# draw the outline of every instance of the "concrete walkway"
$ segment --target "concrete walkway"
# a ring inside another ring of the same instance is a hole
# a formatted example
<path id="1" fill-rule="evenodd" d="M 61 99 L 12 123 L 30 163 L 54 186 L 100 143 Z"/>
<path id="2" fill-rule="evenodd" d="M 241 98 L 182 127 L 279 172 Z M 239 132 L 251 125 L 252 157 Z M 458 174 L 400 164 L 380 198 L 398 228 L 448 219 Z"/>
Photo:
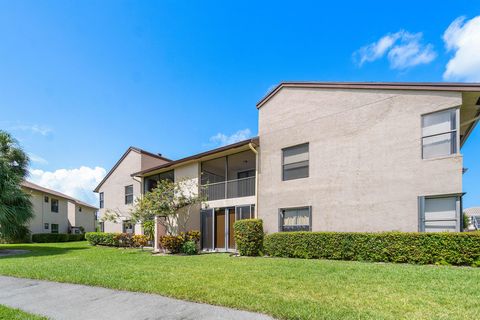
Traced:
<path id="1" fill-rule="evenodd" d="M 177 300 L 156 295 L 113 290 L 104 288 L 19 278 L 0 276 L 0 304 L 20 309 L 32 313 L 45 316 L 54 319 L 86 320 L 93 319 L 113 319 L 117 320 L 154 319 L 184 320 L 195 319 L 273 319 L 265 315 L 208 305 Z"/>

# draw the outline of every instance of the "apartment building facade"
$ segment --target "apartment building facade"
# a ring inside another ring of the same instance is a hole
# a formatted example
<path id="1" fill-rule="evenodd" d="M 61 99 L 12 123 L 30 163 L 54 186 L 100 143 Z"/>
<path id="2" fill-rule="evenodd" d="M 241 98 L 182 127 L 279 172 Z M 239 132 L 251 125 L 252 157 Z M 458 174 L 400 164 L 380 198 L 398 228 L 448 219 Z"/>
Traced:
<path id="1" fill-rule="evenodd" d="M 228 250 L 234 248 L 232 223 L 239 219 L 256 217 L 262 219 L 267 233 L 302 230 L 307 231 L 350 231 L 354 232 L 401 231 L 461 231 L 463 157 L 460 151 L 478 121 L 480 113 L 480 85 L 439 83 L 325 83 L 317 82 L 299 83 L 289 82 L 280 84 L 257 104 L 259 115 L 259 137 L 138 171 L 130 170 L 138 181 L 141 193 L 149 192 L 160 179 L 178 180 L 188 178 L 199 184 L 198 192 L 204 192 L 208 202 L 191 217 L 191 229 L 202 230 L 202 248 L 209 250 Z"/>

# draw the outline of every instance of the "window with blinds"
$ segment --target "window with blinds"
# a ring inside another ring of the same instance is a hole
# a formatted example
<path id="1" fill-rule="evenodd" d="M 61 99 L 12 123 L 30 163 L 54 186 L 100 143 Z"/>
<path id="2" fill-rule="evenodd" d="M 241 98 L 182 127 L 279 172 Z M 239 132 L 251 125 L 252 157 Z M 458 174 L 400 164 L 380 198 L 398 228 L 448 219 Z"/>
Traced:
<path id="1" fill-rule="evenodd" d="M 309 143 L 299 145 L 282 149 L 282 181 L 297 179 L 301 178 L 305 178 L 309 176 Z"/>
<path id="2" fill-rule="evenodd" d="M 280 231 L 311 231 L 311 207 L 300 207 L 297 208 L 280 209 L 279 223 L 279 227 Z"/>
<path id="3" fill-rule="evenodd" d="M 443 111 L 425 115 L 422 116 L 422 159 L 428 159 L 451 155 L 457 153 L 457 136 L 458 132 L 457 123 L 457 109 L 451 109 Z"/>

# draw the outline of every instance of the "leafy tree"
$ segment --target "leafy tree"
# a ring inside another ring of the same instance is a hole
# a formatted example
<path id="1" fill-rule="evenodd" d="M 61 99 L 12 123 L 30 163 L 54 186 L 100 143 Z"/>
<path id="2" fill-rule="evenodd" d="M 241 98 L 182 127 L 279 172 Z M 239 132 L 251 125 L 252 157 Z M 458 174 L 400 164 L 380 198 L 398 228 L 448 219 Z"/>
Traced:
<path id="1" fill-rule="evenodd" d="M 21 189 L 21 184 L 27 175 L 27 170 L 29 163 L 28 157 L 18 144 L 18 142 L 7 132 L 0 130 L 0 238 L 10 240 L 21 239 L 25 237 L 29 232 L 26 225 L 33 216 L 33 210 L 29 195 Z"/>
<path id="2" fill-rule="evenodd" d="M 158 182 L 156 187 L 151 192 L 147 192 L 142 198 L 136 200 L 131 215 L 131 219 L 135 222 L 145 222 L 154 220 L 156 216 L 160 217 L 159 221 L 165 228 L 168 235 L 176 235 L 181 230 L 186 230 L 191 213 L 194 207 L 203 203 L 205 199 L 198 193 L 198 184 L 187 178 L 177 182 L 172 182 L 168 180 L 162 180 Z"/>

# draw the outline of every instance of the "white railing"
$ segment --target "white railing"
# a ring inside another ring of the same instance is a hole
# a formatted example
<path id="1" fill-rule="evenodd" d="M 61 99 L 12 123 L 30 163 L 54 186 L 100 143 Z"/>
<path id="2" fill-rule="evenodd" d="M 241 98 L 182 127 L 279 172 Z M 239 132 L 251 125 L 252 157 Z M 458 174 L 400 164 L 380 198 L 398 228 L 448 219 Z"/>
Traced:
<path id="1" fill-rule="evenodd" d="M 251 196 L 255 195 L 255 177 L 246 177 L 248 178 L 243 178 L 215 183 L 207 184 L 201 186 L 201 192 L 203 197 L 205 197 L 207 201 L 217 200 L 221 199 L 242 197 Z"/>

